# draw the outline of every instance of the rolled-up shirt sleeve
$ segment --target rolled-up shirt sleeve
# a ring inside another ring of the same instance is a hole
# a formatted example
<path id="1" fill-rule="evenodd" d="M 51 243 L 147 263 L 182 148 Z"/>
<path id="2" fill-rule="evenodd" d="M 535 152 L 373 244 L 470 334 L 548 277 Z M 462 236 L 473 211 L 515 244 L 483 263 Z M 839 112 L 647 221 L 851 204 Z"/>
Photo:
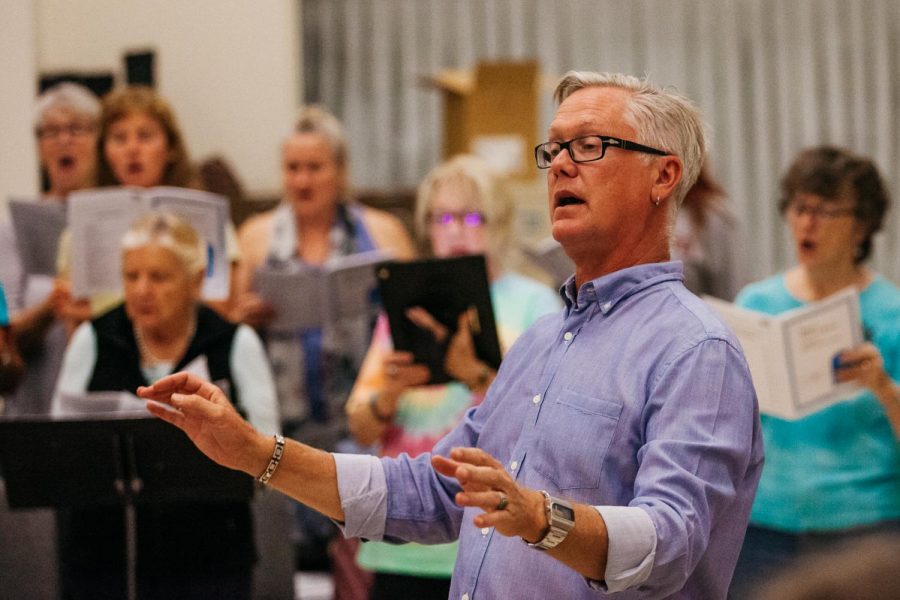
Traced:
<path id="1" fill-rule="evenodd" d="M 384 535 L 387 507 L 387 485 L 383 466 L 378 458 L 370 455 L 340 454 L 333 454 L 336 467 L 338 488 L 345 517 L 345 522 L 337 523 L 345 537 L 359 537 L 371 540 L 382 540 Z"/>
<path id="2" fill-rule="evenodd" d="M 648 579 L 653 567 L 657 541 L 656 532 L 651 519 L 643 509 L 635 507 L 607 506 L 594 506 L 604 520 L 608 538 L 608 551 L 604 581 L 588 580 L 589 585 L 593 588 L 608 592 L 617 592 L 636 587 Z"/>

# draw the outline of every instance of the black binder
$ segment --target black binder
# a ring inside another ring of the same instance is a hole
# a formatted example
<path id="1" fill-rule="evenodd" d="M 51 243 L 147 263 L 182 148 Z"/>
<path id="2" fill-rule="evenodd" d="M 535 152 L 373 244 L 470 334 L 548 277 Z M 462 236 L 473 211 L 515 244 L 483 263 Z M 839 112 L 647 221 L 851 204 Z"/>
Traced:
<path id="1" fill-rule="evenodd" d="M 492 305 L 485 259 L 479 255 L 444 259 L 432 259 L 408 262 L 388 261 L 376 266 L 380 297 L 388 318 L 395 349 L 413 352 L 417 362 L 428 365 L 432 375 L 430 383 L 445 383 L 451 379 L 443 369 L 446 343 L 438 343 L 430 332 L 422 330 L 406 317 L 405 311 L 412 306 L 421 306 L 449 330 L 448 340 L 456 331 L 459 315 L 471 307 L 477 310 L 477 321 L 471 329 L 477 356 L 495 370 L 500 366 L 501 354 Z"/>

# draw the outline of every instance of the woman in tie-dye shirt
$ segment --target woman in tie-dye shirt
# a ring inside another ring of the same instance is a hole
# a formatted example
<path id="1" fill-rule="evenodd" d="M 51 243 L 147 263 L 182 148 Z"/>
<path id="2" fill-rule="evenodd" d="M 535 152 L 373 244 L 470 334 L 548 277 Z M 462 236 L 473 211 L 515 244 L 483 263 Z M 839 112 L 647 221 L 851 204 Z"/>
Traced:
<path id="1" fill-rule="evenodd" d="M 445 384 L 428 385 L 429 372 L 427 366 L 414 363 L 411 353 L 393 350 L 387 319 L 383 315 L 376 324 L 373 340 L 347 405 L 351 433 L 361 445 L 378 444 L 382 456 L 395 456 L 405 452 L 412 456 L 430 451 L 434 443 L 454 427 L 468 409 L 480 403 L 496 372 L 475 356 L 464 315 L 460 316 L 459 332 L 450 337 L 445 368 L 455 380 Z M 418 233 L 427 241 L 433 256 L 440 258 L 478 254 L 486 254 L 491 295 L 502 349 L 506 351 L 516 338 L 539 317 L 561 307 L 559 296 L 545 285 L 504 269 L 503 261 L 511 241 L 512 203 L 484 163 L 473 156 L 459 156 L 435 168 L 422 183 L 417 196 L 416 221 Z M 371 541 L 361 546 L 357 562 L 376 573 L 371 599 L 393 597 L 446 598 L 456 555 L 456 543 L 433 546 L 410 544 L 400 546 Z M 409 318 L 430 329 L 437 327 L 427 314 L 408 313 Z"/>

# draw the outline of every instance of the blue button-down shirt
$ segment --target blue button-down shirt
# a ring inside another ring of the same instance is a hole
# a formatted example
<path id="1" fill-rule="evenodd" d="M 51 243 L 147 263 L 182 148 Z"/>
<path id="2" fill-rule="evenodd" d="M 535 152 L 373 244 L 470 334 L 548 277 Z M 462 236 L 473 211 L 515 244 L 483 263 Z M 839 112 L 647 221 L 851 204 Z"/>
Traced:
<path id="1" fill-rule="evenodd" d="M 456 446 L 478 446 L 501 461 L 520 485 L 597 507 L 635 507 L 646 512 L 656 532 L 649 564 L 632 589 L 616 594 L 615 598 L 724 598 L 740 548 L 763 460 L 757 406 L 749 371 L 736 338 L 706 306 L 683 287 L 680 262 L 634 266 L 586 283 L 576 291 L 573 279 L 564 286 L 565 310 L 538 321 L 508 352 L 483 404 L 435 447 L 434 453 L 446 454 Z M 338 460 L 338 475 L 348 535 L 435 543 L 460 538 L 460 549 L 452 580 L 451 598 L 602 598 L 603 586 L 589 586 L 581 576 L 547 554 L 527 547 L 520 540 L 477 528 L 471 522 L 480 509 L 457 507 L 453 500 L 459 484 L 432 471 L 430 457 L 381 459 L 382 472 L 367 471 L 361 460 Z M 610 532 L 610 562 L 626 542 Z"/>

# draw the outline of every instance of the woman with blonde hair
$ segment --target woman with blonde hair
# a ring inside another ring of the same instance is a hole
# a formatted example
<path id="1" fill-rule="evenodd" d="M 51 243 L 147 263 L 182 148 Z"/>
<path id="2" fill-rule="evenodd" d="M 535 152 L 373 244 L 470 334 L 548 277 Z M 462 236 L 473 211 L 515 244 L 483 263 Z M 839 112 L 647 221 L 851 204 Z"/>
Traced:
<path id="1" fill-rule="evenodd" d="M 453 335 L 420 309 L 407 315 L 412 321 L 449 342 L 444 370 L 455 380 L 445 384 L 431 384 L 429 367 L 415 363 L 411 353 L 393 350 L 387 319 L 380 317 L 370 347 L 346 407 L 352 434 L 360 445 L 377 444 L 382 456 L 417 455 L 427 451 L 459 422 L 466 411 L 479 404 L 497 372 L 475 356 L 465 314 L 460 316 L 458 331 Z M 550 287 L 506 270 L 513 222 L 513 206 L 500 181 L 480 158 L 463 154 L 435 167 L 419 185 L 415 214 L 417 231 L 433 257 L 442 258 L 479 254 L 486 256 L 491 297 L 503 351 L 538 318 L 561 308 L 561 300 Z M 396 597 L 447 598 L 456 553 L 457 543 L 428 546 L 413 544 L 401 546 L 371 541 L 361 546 L 358 557 L 360 565 L 375 572 L 372 600 Z"/>
<path id="2" fill-rule="evenodd" d="M 238 236 L 242 259 L 236 279 L 235 304 L 231 314 L 233 321 L 247 323 L 265 332 L 267 349 L 277 376 L 278 393 L 285 434 L 329 451 L 348 437 L 344 405 L 371 334 L 371 317 L 347 320 L 324 327 L 302 328 L 280 331 L 269 328 L 276 313 L 253 289 L 257 268 L 288 269 L 298 266 L 320 266 L 329 261 L 378 249 L 400 259 L 412 257 L 416 250 L 403 224 L 393 215 L 355 203 L 349 192 L 349 163 L 347 139 L 340 121 L 321 106 L 305 106 L 281 146 L 281 168 L 284 198 L 273 210 L 249 218 L 241 227 Z M 330 521 L 298 504 L 299 520 L 294 534 L 299 567 L 321 569 L 327 560 L 325 546 L 337 530 Z"/>

